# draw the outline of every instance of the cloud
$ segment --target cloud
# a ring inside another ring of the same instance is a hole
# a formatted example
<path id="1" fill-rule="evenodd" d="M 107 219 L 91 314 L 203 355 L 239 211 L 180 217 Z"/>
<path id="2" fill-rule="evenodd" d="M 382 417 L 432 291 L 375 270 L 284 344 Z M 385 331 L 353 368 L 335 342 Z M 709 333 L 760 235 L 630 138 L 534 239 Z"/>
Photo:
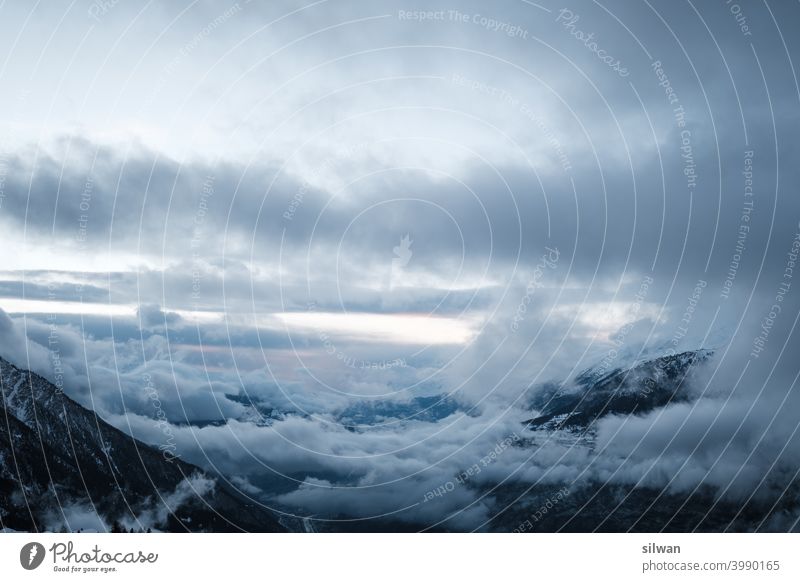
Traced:
<path id="1" fill-rule="evenodd" d="M 135 514 L 135 519 L 127 515 L 119 522 L 126 531 L 152 530 L 157 531 L 166 527 L 168 518 L 179 509 L 196 498 L 201 498 L 213 491 L 216 486 L 215 480 L 193 474 L 181 481 L 176 487 L 174 491 L 166 492 L 157 501 L 147 500 L 132 509 Z M 64 504 L 58 512 L 53 512 L 45 517 L 45 530 L 56 532 L 62 531 L 73 532 L 81 531 L 105 533 L 111 531 L 114 519 L 100 514 L 88 503 L 78 501 Z"/>
<path id="2" fill-rule="evenodd" d="M 176 313 L 168 313 L 162 310 L 160 305 L 150 304 L 140 305 L 137 310 L 137 314 L 144 327 L 171 326 L 177 326 L 181 321 L 181 317 Z"/>
<path id="3" fill-rule="evenodd" d="M 0 345 L 2 349 L 1 355 L 15 365 L 23 369 L 30 369 L 52 380 L 55 379 L 50 360 L 48 349 L 44 345 L 30 341 L 26 337 L 24 331 L 20 330 L 15 323 L 4 310 L 0 307 Z"/>
<path id="4" fill-rule="evenodd" d="M 110 531 L 110 526 L 104 517 L 97 513 L 94 507 L 87 503 L 81 502 L 63 504 L 58 512 L 54 512 L 44 517 L 45 523 L 44 530 L 54 532 L 66 531 L 67 532 L 95 532 L 104 533 Z"/>
<path id="5" fill-rule="evenodd" d="M 150 507 L 146 502 L 140 507 L 135 508 L 136 515 L 135 519 L 128 518 L 121 523 L 127 531 L 131 529 L 135 531 L 152 529 L 157 531 L 166 527 L 168 518 L 184 505 L 197 498 L 203 498 L 214 490 L 216 486 L 215 480 L 198 475 L 192 475 L 179 482 L 174 491 L 162 495 L 159 500 L 152 502 Z"/>

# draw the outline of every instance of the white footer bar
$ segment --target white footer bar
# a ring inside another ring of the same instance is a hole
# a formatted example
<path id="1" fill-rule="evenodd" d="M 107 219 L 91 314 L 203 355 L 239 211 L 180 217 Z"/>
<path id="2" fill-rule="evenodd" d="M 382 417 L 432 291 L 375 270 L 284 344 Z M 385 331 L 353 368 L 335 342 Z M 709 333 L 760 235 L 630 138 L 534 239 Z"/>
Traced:
<path id="1" fill-rule="evenodd" d="M 362 580 L 402 580 L 420 582 L 437 579 L 458 580 L 626 580 L 769 581 L 800 580 L 800 536 L 794 534 L 356 534 L 41 534 L 8 533 L 0 535 L 0 570 L 5 580 L 171 580 L 170 575 L 206 579 L 311 580 L 352 582 Z"/>

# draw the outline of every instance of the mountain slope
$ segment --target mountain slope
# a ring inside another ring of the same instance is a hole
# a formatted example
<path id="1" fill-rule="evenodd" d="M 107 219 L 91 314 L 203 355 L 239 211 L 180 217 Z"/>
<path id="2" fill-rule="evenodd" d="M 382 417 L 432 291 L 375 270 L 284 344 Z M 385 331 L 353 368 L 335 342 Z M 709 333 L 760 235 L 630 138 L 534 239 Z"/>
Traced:
<path id="1" fill-rule="evenodd" d="M 713 355 L 713 350 L 696 350 L 637 362 L 633 360 L 618 367 L 600 366 L 584 371 L 572 381 L 538 386 L 529 404 L 537 415 L 523 423 L 530 429 L 528 443 L 534 451 L 550 445 L 559 446 L 558 456 L 566 449 L 576 452 L 582 471 L 573 478 L 555 482 L 509 482 L 497 487 L 486 486 L 483 492 L 494 496 L 501 511 L 492 520 L 492 531 L 581 532 L 659 532 L 784 531 L 787 519 L 791 525 L 798 514 L 798 482 L 796 474 L 777 486 L 761 488 L 748 497 L 722 496 L 711 480 L 694 487 L 660 486 L 642 479 L 613 479 L 615 471 L 593 472 L 582 468 L 602 463 L 603 449 L 595 447 L 596 421 L 611 415 L 645 415 L 674 403 L 692 401 L 698 394 L 690 388 L 695 370 Z"/>
<path id="2" fill-rule="evenodd" d="M 609 372 L 602 368 L 592 368 L 578 375 L 573 385 L 549 384 L 542 387 L 531 401 L 531 408 L 538 411 L 540 415 L 527 421 L 528 427 L 535 430 L 558 430 L 581 431 L 588 429 L 597 419 L 610 414 L 642 414 L 670 403 L 689 399 L 685 379 L 694 367 L 708 359 L 714 353 L 709 350 L 698 350 L 674 355 L 664 356 L 636 364 L 629 368 L 617 368 Z"/>
<path id="3" fill-rule="evenodd" d="M 191 464 L 165 456 L 159 451 L 127 435 L 103 421 L 93 412 L 79 405 L 42 377 L 20 369 L 0 358 L 0 527 L 36 531 L 53 527 L 53 523 L 69 522 L 66 508 L 79 507 L 98 513 L 106 524 L 119 521 L 137 529 L 152 526 L 172 531 L 279 531 L 283 529 L 270 512 L 243 497 L 233 489 Z"/>

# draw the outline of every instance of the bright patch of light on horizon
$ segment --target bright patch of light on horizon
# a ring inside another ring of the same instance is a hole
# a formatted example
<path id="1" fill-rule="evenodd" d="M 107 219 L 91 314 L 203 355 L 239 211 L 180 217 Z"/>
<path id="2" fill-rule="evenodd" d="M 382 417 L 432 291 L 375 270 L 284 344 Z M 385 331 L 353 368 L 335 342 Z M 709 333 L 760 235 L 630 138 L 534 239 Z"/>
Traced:
<path id="1" fill-rule="evenodd" d="M 9 314 L 44 314 L 91 315 L 136 316 L 136 306 L 119 304 L 59 301 L 55 300 L 36 300 L 1 298 L 0 307 Z"/>
<path id="2" fill-rule="evenodd" d="M 134 304 L 118 304 L 91 302 L 27 299 L 0 298 L 0 307 L 7 313 L 16 315 L 29 314 L 52 314 L 125 317 L 136 318 L 138 306 Z M 219 323 L 223 321 L 223 316 L 222 312 L 178 310 L 167 310 L 167 314 L 176 314 L 189 323 Z"/>
<path id="3" fill-rule="evenodd" d="M 563 304 L 553 308 L 553 314 L 574 321 L 588 331 L 588 335 L 599 340 L 610 340 L 622 327 L 642 319 L 651 319 L 655 321 L 659 319 L 660 306 L 652 303 L 644 303 L 613 301 L 578 304 Z"/>
<path id="4" fill-rule="evenodd" d="M 285 312 L 274 315 L 288 327 L 303 331 L 312 330 L 345 336 L 354 339 L 395 343 L 428 345 L 463 344 L 468 342 L 476 335 L 479 322 L 474 318 L 449 318 L 421 315 L 396 314 L 352 313 L 325 313 Z"/>
<path id="5" fill-rule="evenodd" d="M 457 277 L 453 277 L 426 271 L 415 272 L 404 269 L 397 273 L 390 273 L 390 276 L 378 277 L 373 277 L 361 283 L 364 288 L 385 293 L 398 292 L 416 293 L 428 291 L 460 292 L 465 291 L 471 291 L 478 292 L 482 290 L 500 286 L 501 282 L 486 276 L 480 277 L 463 273 Z M 390 280 L 391 284 L 387 289 L 387 280 Z"/>
<path id="6" fill-rule="evenodd" d="M 56 245 L 36 237 L 31 237 L 25 242 L 18 233 L 13 233 L 5 249 L 3 268 L 5 272 L 19 271 L 23 272 L 34 271 L 69 272 L 76 273 L 108 273 L 158 268 L 159 264 L 145 255 L 136 253 L 110 252 L 103 248 L 84 251 L 69 244 Z"/>

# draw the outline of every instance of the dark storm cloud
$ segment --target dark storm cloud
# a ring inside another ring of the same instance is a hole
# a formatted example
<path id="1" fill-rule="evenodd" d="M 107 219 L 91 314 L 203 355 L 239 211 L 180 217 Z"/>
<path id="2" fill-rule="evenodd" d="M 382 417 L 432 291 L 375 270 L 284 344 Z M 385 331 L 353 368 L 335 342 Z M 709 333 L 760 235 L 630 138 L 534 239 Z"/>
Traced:
<path id="1" fill-rule="evenodd" d="M 84 301 L 98 302 L 108 299 L 108 291 L 102 288 L 84 285 L 79 293 L 75 285 L 60 282 L 46 285 L 37 283 L 24 282 L 17 280 L 0 281 L 0 296 L 17 298 L 22 297 L 41 300 L 45 299 L 63 301 L 79 301 L 82 297 Z"/>
<path id="2" fill-rule="evenodd" d="M 783 223 L 778 229 L 790 228 L 797 208 L 793 197 L 781 196 L 774 209 L 775 130 L 783 160 L 791 159 L 790 123 L 774 126 L 764 104 L 767 96 L 754 56 L 732 26 L 714 32 L 732 72 L 730 79 L 716 50 L 697 62 L 695 73 L 677 42 L 663 26 L 644 44 L 662 64 L 687 113 L 700 185 L 692 196 L 685 192 L 680 136 L 659 80 L 646 61 L 629 77 L 646 104 L 643 111 L 629 84 L 600 73 L 589 52 L 539 10 L 511 3 L 497 8 L 498 13 L 540 32 L 588 73 L 596 89 L 559 55 L 551 54 L 551 77 L 574 82 L 558 89 L 589 131 L 589 142 L 564 107 L 553 117 L 565 123 L 578 198 L 564 179 L 550 180 L 542 193 L 530 172 L 504 164 L 502 177 L 511 176 L 511 195 L 491 169 L 478 165 L 467 169 L 467 184 L 476 188 L 479 201 L 489 207 L 489 219 L 458 184 L 438 183 L 419 173 L 391 174 L 358 187 L 358 207 L 415 192 L 453 212 L 461 233 L 452 232 L 436 214 L 409 203 L 374 213 L 342 239 L 354 209 L 344 204 L 327 209 L 314 232 L 313 247 L 325 257 L 342 242 L 342 253 L 336 255 L 347 275 L 383 259 L 380 249 L 390 249 L 399 231 L 415 225 L 419 265 L 458 265 L 463 252 L 480 274 L 492 235 L 493 265 L 503 271 L 522 249 L 522 259 L 532 260 L 549 230 L 565 250 L 577 239 L 575 269 L 583 276 L 600 271 L 620 271 L 630 253 L 629 269 L 644 270 L 653 262 L 666 273 L 694 273 L 711 258 L 711 269 L 724 270 L 732 237 L 741 212 L 741 200 L 731 194 L 742 190 L 740 171 L 745 148 L 753 149 L 759 194 L 758 223 L 749 242 L 751 256 L 762 252 L 772 210 Z M 170 256 L 185 254 L 201 213 L 204 226 L 198 244 L 205 257 L 214 256 L 222 237 L 226 256 L 274 260 L 285 228 L 285 252 L 300 254 L 310 243 L 310 232 L 331 194 L 311 187 L 290 224 L 282 216 L 303 184 L 302 179 L 282 174 L 274 187 L 265 192 L 277 168 L 230 165 L 179 164 L 141 149 L 126 157 L 80 142 L 67 159 L 42 157 L 31 176 L 15 162 L 6 207 L 20 222 L 28 205 L 27 223 L 47 231 L 53 223 L 69 236 L 80 222 L 79 202 L 88 177 L 94 178 L 89 228 L 91 242 Z M 444 33 L 463 43 L 475 42 L 475 27 L 449 22 L 431 27 L 408 22 L 399 27 L 395 16 L 380 26 L 394 37 L 420 38 Z M 792 87 L 781 71 L 780 58 L 766 61 L 765 74 L 776 119 L 797 118 Z M 463 59 L 477 81 L 509 88 L 509 93 L 522 95 L 535 81 L 507 65 L 501 83 L 486 58 Z M 506 122 L 520 116 L 507 104 L 449 83 L 433 92 L 451 100 L 466 92 L 488 119 Z M 686 19 L 678 9 L 658 6 L 667 22 L 683 18 L 679 39 L 690 58 L 712 42 L 698 19 Z M 305 26 L 364 9 L 357 5 L 328 3 L 295 16 Z M 580 5 L 581 26 L 612 30 L 618 25 L 596 6 Z M 612 53 L 646 56 L 628 36 L 605 33 L 598 37 Z M 481 36 L 501 53 L 524 43 L 480 30 Z M 630 22 L 660 22 L 654 11 L 643 6 L 623 11 Z M 188 29 L 205 21 L 211 6 L 198 6 L 183 23 Z M 203 187 L 212 176 L 214 192 L 207 214 L 201 207 Z M 768 30 L 767 14 L 757 13 L 752 19 L 753 31 Z M 233 30 L 219 29 L 211 41 L 230 36 Z M 313 55 L 319 48 L 311 42 L 301 48 Z M 394 14 L 395 3 L 374 5 Z M 707 18 L 727 16 L 721 6 Z M 745 146 L 742 118 L 748 129 L 749 144 Z M 655 126 L 655 136 L 650 134 L 646 113 Z M 531 58 L 517 50 L 515 62 Z M 662 189 L 660 160 L 667 172 Z M 783 173 L 797 171 L 784 162 Z M 462 10 L 484 8 L 464 3 Z M 659 140 L 661 161 L 652 140 Z M 510 195 L 521 209 L 518 218 Z M 525 234 L 519 241 L 520 222 Z"/>
<path id="3" fill-rule="evenodd" d="M 417 175 L 367 191 L 359 199 L 364 206 L 409 191 L 435 192 L 431 199 L 454 215 L 453 228 L 411 203 L 400 203 L 348 229 L 353 210 L 345 202 L 326 211 L 317 225 L 314 213 L 324 199 L 309 195 L 290 225 L 280 218 L 290 200 L 258 195 L 256 187 L 233 198 L 236 171 L 214 180 L 214 195 L 203 208 L 201 176 L 216 174 L 208 168 L 196 172 L 194 189 L 188 182 L 175 187 L 175 200 L 162 193 L 172 191 L 174 177 L 160 187 L 155 179 L 148 188 L 161 194 L 148 196 L 145 215 L 159 219 L 129 220 L 143 213 L 136 197 L 144 198 L 144 189 L 125 189 L 125 196 L 116 197 L 97 182 L 92 195 L 89 235 L 100 244 L 107 242 L 111 204 L 117 205 L 112 247 L 122 250 L 133 245 L 154 256 L 174 257 L 190 252 L 193 239 L 200 250 L 206 296 L 219 299 L 223 288 L 230 298 L 251 296 L 252 272 L 247 272 L 251 251 L 237 244 L 251 238 L 259 249 L 253 260 L 275 262 L 283 236 L 285 261 L 299 260 L 306 250 L 312 258 L 311 280 L 326 281 L 338 267 L 341 280 L 348 281 L 368 264 L 388 271 L 398 233 L 410 234 L 415 242 L 414 265 L 428 271 L 445 266 L 446 274 L 464 272 L 473 275 L 504 273 L 518 261 L 530 264 L 544 245 L 551 244 L 574 258 L 570 266 L 575 277 L 587 278 L 597 271 L 607 276 L 628 271 L 646 273 L 654 262 L 657 271 L 692 279 L 708 274 L 718 277 L 725 273 L 735 248 L 744 206 L 743 150 L 730 148 L 723 157 L 730 166 L 719 188 L 727 193 L 720 204 L 712 190 L 664 198 L 653 159 L 643 163 L 636 191 L 625 177 L 608 177 L 604 195 L 588 168 L 585 181 L 577 180 L 578 197 L 556 187 L 538 195 L 528 190 L 529 174 L 511 169 L 505 176 L 513 192 L 496 194 L 497 182 L 491 176 L 471 178 L 479 199 L 465 198 L 461 190 L 435 184 Z M 754 148 L 753 173 L 760 197 L 748 227 L 746 260 L 737 277 L 747 288 L 767 251 L 778 254 L 797 225 L 798 203 L 792 196 L 775 196 L 771 154 Z M 53 215 L 51 189 L 34 190 L 30 202 L 35 209 L 27 223 L 30 233 L 39 225 L 42 236 L 54 223 L 67 237 L 78 228 L 81 183 L 62 178 L 59 212 Z M 183 272 L 155 274 L 153 293 L 159 285 L 177 293 L 176 302 L 191 295 L 193 263 L 185 262 Z M 378 293 L 351 289 L 344 296 L 351 308 L 378 306 L 391 310 Z M 22 223 L 25 205 L 23 196 L 6 201 L 6 209 Z M 275 281 L 259 281 L 256 288 L 258 297 L 275 297 Z M 273 200 L 255 226 L 252 212 L 269 199 Z M 85 300 L 102 300 L 102 290 L 85 287 Z M 227 260 L 222 278 L 219 245 L 220 235 Z M 32 286 L 28 298 L 40 297 L 45 290 Z M 307 304 L 307 297 L 287 294 L 290 301 Z M 130 299 L 133 291 L 118 287 L 121 299 Z M 203 221 L 199 237 L 193 226 L 198 217 Z M 765 261 L 765 268 L 780 267 L 779 261 Z M 289 279 L 302 281 L 306 276 L 302 270 Z M 236 271 L 236 256 L 248 260 Z M 125 172 L 135 172 L 136 164 L 128 162 Z M 325 302 L 324 295 L 312 299 Z"/>

